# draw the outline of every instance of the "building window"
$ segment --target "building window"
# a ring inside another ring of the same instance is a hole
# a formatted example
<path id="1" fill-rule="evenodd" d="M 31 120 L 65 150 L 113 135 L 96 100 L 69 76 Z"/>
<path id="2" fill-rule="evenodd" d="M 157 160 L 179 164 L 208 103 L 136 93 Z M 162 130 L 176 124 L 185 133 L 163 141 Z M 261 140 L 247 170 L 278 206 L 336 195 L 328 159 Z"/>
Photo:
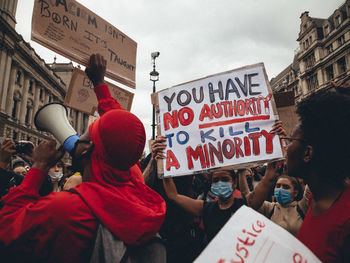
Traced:
<path id="1" fill-rule="evenodd" d="M 341 74 L 345 72 L 346 72 L 346 64 L 345 57 L 341 57 L 343 58 L 340 58 L 337 62 L 339 74 Z"/>
<path id="2" fill-rule="evenodd" d="M 312 54 L 307 57 L 306 58 L 305 60 L 306 68 L 308 68 L 312 67 L 315 63 L 315 57 L 313 52 Z"/>
<path id="3" fill-rule="evenodd" d="M 334 78 L 334 74 L 333 65 L 331 65 L 327 67 L 326 70 L 327 78 L 328 80 L 332 80 Z"/>
<path id="4" fill-rule="evenodd" d="M 324 29 L 326 37 L 330 32 L 330 28 L 329 25 L 326 25 Z"/>
<path id="5" fill-rule="evenodd" d="M 337 39 L 338 43 L 339 46 L 343 45 L 345 42 L 345 38 L 343 34 L 342 36 L 341 36 Z"/>
<path id="6" fill-rule="evenodd" d="M 340 26 L 341 22 L 342 22 L 341 17 L 339 14 L 337 17 L 336 15 L 336 25 L 337 27 Z"/>
<path id="7" fill-rule="evenodd" d="M 313 75 L 306 80 L 307 83 L 307 87 L 309 91 L 311 91 L 317 88 L 318 87 L 318 83 L 317 74 L 315 74 Z"/>
<path id="8" fill-rule="evenodd" d="M 330 45 L 326 47 L 327 55 L 328 55 L 333 52 L 333 46 L 331 43 Z"/>
<path id="9" fill-rule="evenodd" d="M 51 103 L 52 99 L 51 95 L 50 97 L 49 95 L 49 103 Z"/>
<path id="10" fill-rule="evenodd" d="M 21 77 L 21 72 L 19 71 L 17 71 L 16 78 L 16 82 L 19 86 L 20 85 Z"/>
<path id="11" fill-rule="evenodd" d="M 14 118 L 15 120 L 17 111 L 18 104 L 18 100 L 15 99 L 13 102 L 12 115 L 11 114 L 12 118 Z"/>
<path id="12" fill-rule="evenodd" d="M 44 89 L 40 88 L 40 93 L 39 94 L 40 100 L 43 100 L 43 90 Z"/>

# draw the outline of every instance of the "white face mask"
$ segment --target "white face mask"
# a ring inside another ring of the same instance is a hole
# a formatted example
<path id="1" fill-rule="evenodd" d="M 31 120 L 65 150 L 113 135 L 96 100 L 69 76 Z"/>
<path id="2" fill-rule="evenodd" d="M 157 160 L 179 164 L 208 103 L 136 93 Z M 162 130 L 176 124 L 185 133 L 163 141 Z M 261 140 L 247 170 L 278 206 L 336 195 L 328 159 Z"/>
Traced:
<path id="1" fill-rule="evenodd" d="M 50 177 L 52 182 L 56 182 L 60 181 L 63 176 L 63 172 L 48 172 L 48 174 Z"/>

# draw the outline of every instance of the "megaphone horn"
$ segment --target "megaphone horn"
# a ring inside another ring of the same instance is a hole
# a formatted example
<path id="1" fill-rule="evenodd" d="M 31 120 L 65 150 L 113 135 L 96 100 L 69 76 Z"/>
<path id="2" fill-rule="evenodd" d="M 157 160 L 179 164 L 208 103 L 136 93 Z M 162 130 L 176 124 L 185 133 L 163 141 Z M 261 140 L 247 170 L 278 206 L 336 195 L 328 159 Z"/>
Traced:
<path id="1" fill-rule="evenodd" d="M 61 145 L 62 144 L 64 149 L 69 152 L 74 148 L 74 144 L 80 137 L 71 125 L 68 120 L 67 115 L 67 108 L 61 103 L 54 102 L 45 105 L 38 110 L 35 115 L 34 119 L 34 123 L 37 129 L 40 131 L 50 132 L 58 141 Z"/>

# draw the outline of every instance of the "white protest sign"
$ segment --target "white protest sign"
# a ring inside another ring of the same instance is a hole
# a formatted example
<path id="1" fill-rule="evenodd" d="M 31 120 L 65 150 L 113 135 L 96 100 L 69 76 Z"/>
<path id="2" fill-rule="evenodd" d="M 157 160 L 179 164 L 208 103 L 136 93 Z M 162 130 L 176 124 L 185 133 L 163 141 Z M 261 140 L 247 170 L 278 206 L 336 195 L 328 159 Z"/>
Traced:
<path id="1" fill-rule="evenodd" d="M 291 234 L 259 213 L 250 208 L 243 206 L 234 214 L 217 235 L 195 261 L 195 263 L 204 263 L 208 262 L 223 263 L 246 263 L 261 262 L 278 263 L 282 262 L 301 263 L 306 263 L 321 262 L 311 251 Z"/>
<path id="2" fill-rule="evenodd" d="M 166 157 L 163 161 L 163 171 L 165 177 L 192 174 L 204 170 L 228 166 L 243 167 L 256 165 L 259 163 L 282 158 L 282 152 L 278 136 L 273 134 L 269 133 L 276 118 L 276 108 L 263 63 L 257 64 L 218 74 L 194 81 L 186 83 L 158 92 L 158 103 L 156 103 L 159 108 L 158 120 L 162 135 L 167 137 Z"/>

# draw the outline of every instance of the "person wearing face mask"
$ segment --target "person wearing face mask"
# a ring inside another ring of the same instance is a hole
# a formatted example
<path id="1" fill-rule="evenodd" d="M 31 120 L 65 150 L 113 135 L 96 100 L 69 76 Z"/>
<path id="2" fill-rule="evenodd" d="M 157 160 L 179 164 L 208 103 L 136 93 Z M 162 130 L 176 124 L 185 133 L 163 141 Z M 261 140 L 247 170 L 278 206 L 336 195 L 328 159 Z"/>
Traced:
<path id="1" fill-rule="evenodd" d="M 302 189 L 299 183 L 296 178 L 285 175 L 283 175 L 278 178 L 274 191 L 274 196 L 275 202 L 271 202 L 265 201 L 258 211 L 263 214 L 274 222 L 282 227 L 295 236 L 302 224 L 306 213 L 308 208 L 308 201 L 310 193 L 308 186 L 306 186 L 304 193 L 301 200 L 300 199 Z"/>
<path id="2" fill-rule="evenodd" d="M 310 193 L 308 186 L 305 187 L 304 194 L 297 179 L 286 175 L 278 176 L 278 163 L 269 163 L 267 167 L 265 175 L 269 174 L 271 179 L 278 178 L 274 188 L 273 196 L 275 201 L 273 202 L 262 200 L 257 210 L 275 223 L 282 227 L 295 236 L 302 224 L 308 208 L 308 200 Z M 245 173 L 241 172 L 239 175 L 239 185 L 243 195 L 249 194 L 249 190 Z"/>
<path id="3" fill-rule="evenodd" d="M 172 178 L 163 178 L 163 184 L 167 197 L 188 212 L 195 216 L 202 216 L 204 225 L 204 230 L 206 234 L 209 243 L 221 229 L 233 214 L 243 205 L 248 205 L 254 209 L 258 209 L 261 206 L 262 200 L 266 200 L 269 189 L 273 186 L 274 182 L 273 173 L 267 173 L 261 182 L 251 194 L 249 194 L 245 197 L 239 198 L 235 197 L 234 192 L 237 185 L 237 177 L 233 170 L 218 169 L 210 174 L 211 182 L 211 192 L 215 194 L 218 198 L 217 200 L 209 202 L 203 200 L 193 199 L 184 195 L 178 194 L 176 187 Z"/>
<path id="4" fill-rule="evenodd" d="M 58 192 L 62 190 L 62 186 L 63 170 L 63 165 L 62 161 L 58 161 L 54 166 L 49 169 L 48 174 L 53 187 L 53 192 Z"/>
<path id="5" fill-rule="evenodd" d="M 187 211 L 195 216 L 202 216 L 203 218 L 204 228 L 208 241 L 212 240 L 227 221 L 242 205 L 247 204 L 246 200 L 243 198 L 236 198 L 232 195 L 236 187 L 236 176 L 233 170 L 218 170 L 210 174 L 211 182 L 211 192 L 217 196 L 218 200 L 210 202 L 203 200 L 194 199 L 177 193 L 176 187 L 172 178 L 164 178 L 163 183 L 166 194 L 168 198 Z"/>

